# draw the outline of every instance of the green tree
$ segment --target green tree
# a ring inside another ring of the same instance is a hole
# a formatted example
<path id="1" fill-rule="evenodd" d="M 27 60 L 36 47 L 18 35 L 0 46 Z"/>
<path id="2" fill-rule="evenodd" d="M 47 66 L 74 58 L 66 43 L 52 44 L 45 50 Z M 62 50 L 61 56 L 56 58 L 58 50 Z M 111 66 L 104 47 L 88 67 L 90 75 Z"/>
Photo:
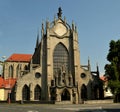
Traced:
<path id="1" fill-rule="evenodd" d="M 112 39 L 109 45 L 109 52 L 107 56 L 107 60 L 111 63 L 105 65 L 105 76 L 107 76 L 109 78 L 108 85 L 111 89 L 113 94 L 114 94 L 114 98 L 115 102 L 120 102 L 120 40 L 115 41 L 113 40 Z"/>

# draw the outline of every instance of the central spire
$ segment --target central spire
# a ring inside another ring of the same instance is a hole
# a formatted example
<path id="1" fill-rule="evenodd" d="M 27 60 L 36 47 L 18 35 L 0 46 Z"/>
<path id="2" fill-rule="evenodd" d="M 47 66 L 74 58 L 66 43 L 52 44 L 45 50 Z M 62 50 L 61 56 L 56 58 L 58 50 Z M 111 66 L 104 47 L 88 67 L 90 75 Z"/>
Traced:
<path id="1" fill-rule="evenodd" d="M 60 6 L 58 9 L 58 14 L 57 12 L 58 18 L 60 18 L 62 17 L 62 10 Z"/>

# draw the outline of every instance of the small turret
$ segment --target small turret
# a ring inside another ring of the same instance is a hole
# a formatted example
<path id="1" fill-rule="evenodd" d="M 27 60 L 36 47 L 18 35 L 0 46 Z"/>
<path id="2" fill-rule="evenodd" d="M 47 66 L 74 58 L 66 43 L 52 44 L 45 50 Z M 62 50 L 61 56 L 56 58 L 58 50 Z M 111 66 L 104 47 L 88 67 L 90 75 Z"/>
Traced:
<path id="1" fill-rule="evenodd" d="M 75 31 L 77 34 L 77 26 L 75 26 Z"/>
<path id="2" fill-rule="evenodd" d="M 99 78 L 99 70 L 98 63 L 96 65 L 97 71 L 97 75 Z"/>
<path id="3" fill-rule="evenodd" d="M 64 17 L 64 22 L 66 25 L 66 17 Z"/>
<path id="4" fill-rule="evenodd" d="M 72 30 L 74 31 L 75 30 L 75 26 L 73 20 L 72 22 Z"/>
<path id="5" fill-rule="evenodd" d="M 44 35 L 44 24 L 42 23 L 41 35 L 42 38 Z"/>
<path id="6" fill-rule="evenodd" d="M 88 58 L 88 70 L 91 71 L 91 68 L 89 56 Z"/>
<path id="7" fill-rule="evenodd" d="M 50 24 L 47 18 L 46 23 L 46 31 L 50 26 Z"/>
<path id="8" fill-rule="evenodd" d="M 35 50 L 38 48 L 39 44 L 39 30 L 37 36 L 37 37 Z"/>

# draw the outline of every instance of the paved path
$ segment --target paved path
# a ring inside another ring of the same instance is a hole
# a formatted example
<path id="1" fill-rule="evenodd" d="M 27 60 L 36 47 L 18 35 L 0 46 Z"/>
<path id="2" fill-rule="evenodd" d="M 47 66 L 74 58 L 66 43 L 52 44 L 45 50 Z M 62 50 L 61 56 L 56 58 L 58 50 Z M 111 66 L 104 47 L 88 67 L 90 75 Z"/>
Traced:
<path id="1" fill-rule="evenodd" d="M 0 112 L 120 112 L 120 104 L 87 104 L 71 105 L 59 105 L 43 104 L 21 104 L 23 105 L 19 104 L 0 104 Z"/>

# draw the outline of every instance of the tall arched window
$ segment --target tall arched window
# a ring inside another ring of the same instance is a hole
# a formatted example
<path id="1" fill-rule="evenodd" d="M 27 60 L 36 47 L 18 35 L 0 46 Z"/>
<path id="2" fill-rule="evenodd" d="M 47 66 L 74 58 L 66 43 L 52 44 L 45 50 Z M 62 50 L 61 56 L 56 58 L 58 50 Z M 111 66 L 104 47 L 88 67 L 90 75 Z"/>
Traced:
<path id="1" fill-rule="evenodd" d="M 24 70 L 28 70 L 28 66 L 26 64 L 24 67 Z"/>
<path id="2" fill-rule="evenodd" d="M 16 78 L 18 78 L 20 76 L 21 66 L 19 63 L 16 69 Z"/>
<path id="3" fill-rule="evenodd" d="M 58 73 L 58 71 L 63 64 L 66 68 L 67 73 L 69 70 L 68 64 L 69 62 L 69 56 L 67 48 L 61 43 L 60 43 L 58 44 L 57 44 L 54 50 L 53 57 L 53 63 L 54 75 L 57 71 Z"/>
<path id="4" fill-rule="evenodd" d="M 9 67 L 9 78 L 13 78 L 13 66 L 11 64 Z"/>
<path id="5" fill-rule="evenodd" d="M 25 84 L 22 90 L 22 99 L 25 100 L 30 100 L 30 88 L 26 85 Z"/>
<path id="6" fill-rule="evenodd" d="M 36 85 L 35 89 L 34 90 L 34 99 L 36 100 L 40 100 L 41 98 L 41 89 L 39 85 Z"/>

